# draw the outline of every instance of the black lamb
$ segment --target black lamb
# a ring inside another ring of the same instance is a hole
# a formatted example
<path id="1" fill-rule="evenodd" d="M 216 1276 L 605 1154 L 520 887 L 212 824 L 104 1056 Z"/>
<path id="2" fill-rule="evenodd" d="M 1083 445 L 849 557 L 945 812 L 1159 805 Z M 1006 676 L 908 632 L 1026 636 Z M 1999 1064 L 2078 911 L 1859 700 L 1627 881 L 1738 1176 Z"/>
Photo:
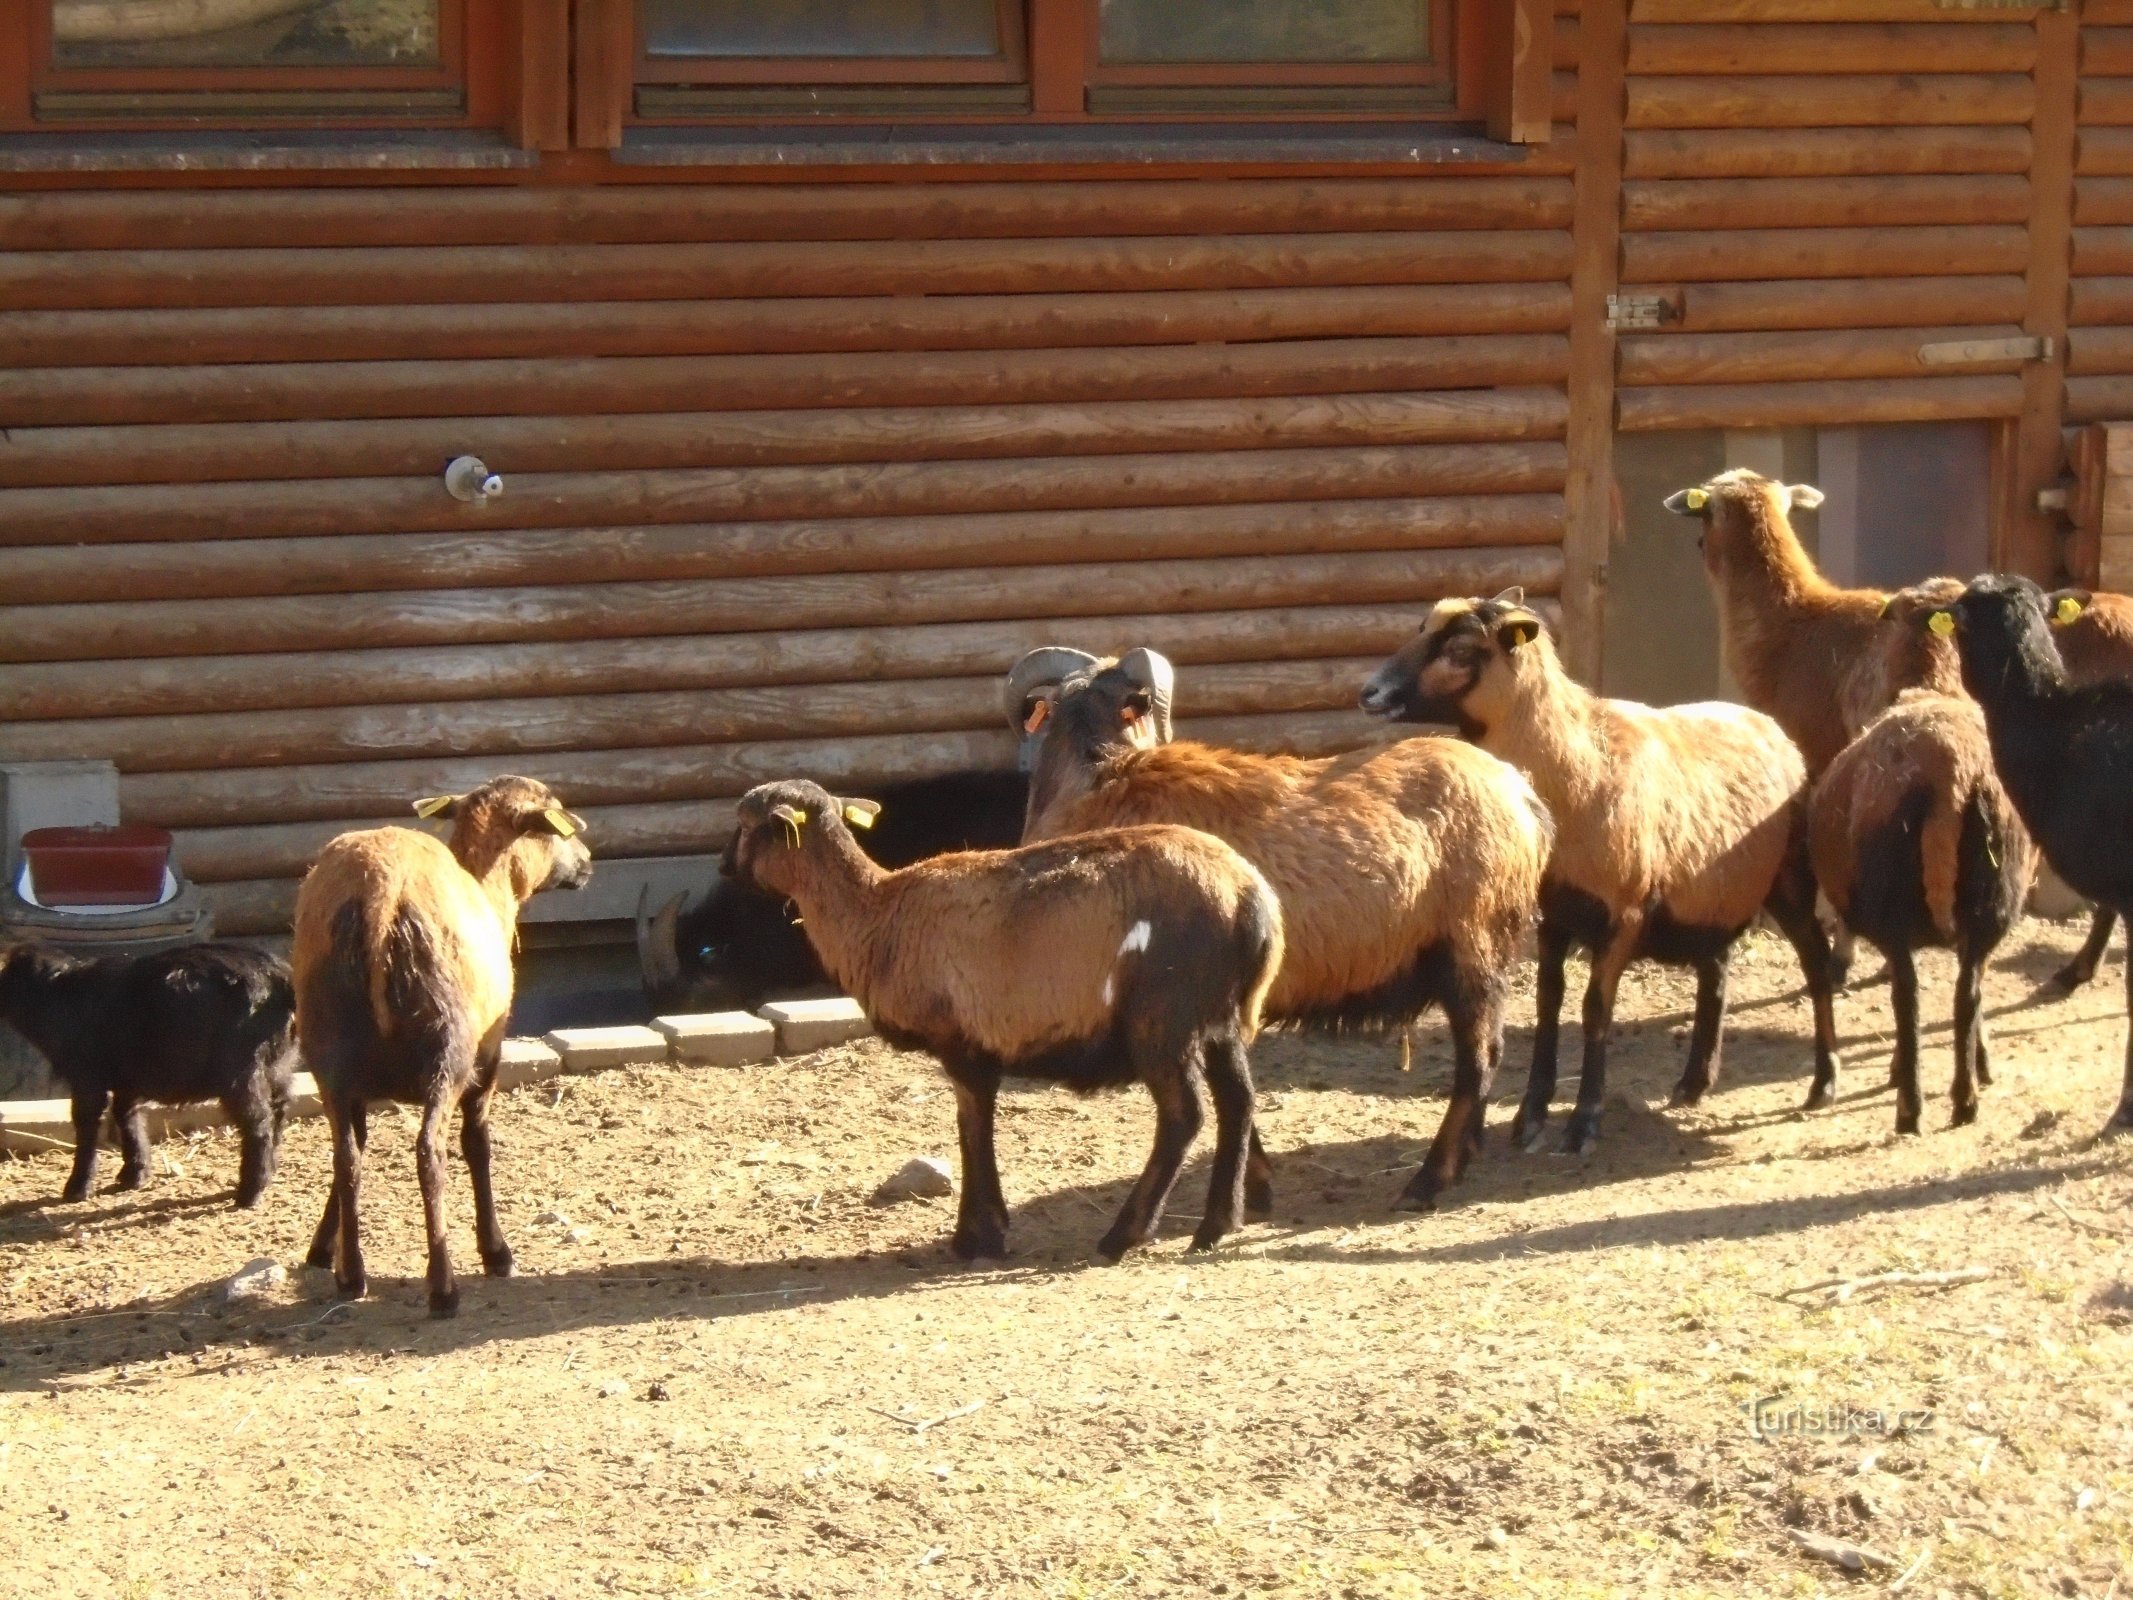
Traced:
<path id="1" fill-rule="evenodd" d="M 2074 685 L 2053 641 L 2046 592 L 2027 578 L 1993 575 L 1975 578 L 1958 598 L 1924 616 L 1921 625 L 1955 634 L 1965 689 L 1982 707 L 1999 780 L 2049 864 L 2077 893 L 2123 916 L 2133 912 L 2133 682 L 2120 680 Z M 2105 1133 L 2133 1132 L 2133 1038 L 2129 1038 L 2123 1094 Z M 2128 998 L 2133 1003 L 2133 962 L 2128 965 Z"/>
<path id="2" fill-rule="evenodd" d="M 273 956 L 236 944 L 199 944 L 144 956 L 77 957 L 27 942 L 0 950 L 0 1014 L 41 1051 L 70 1092 L 76 1151 L 62 1199 L 85 1199 L 93 1182 L 105 1110 L 113 1111 L 122 1155 L 119 1189 L 139 1189 L 148 1179 L 149 1149 L 142 1105 L 220 1101 L 241 1132 L 242 1150 L 235 1205 L 253 1208 L 271 1179 L 295 1061 L 294 994 L 289 968 Z"/>

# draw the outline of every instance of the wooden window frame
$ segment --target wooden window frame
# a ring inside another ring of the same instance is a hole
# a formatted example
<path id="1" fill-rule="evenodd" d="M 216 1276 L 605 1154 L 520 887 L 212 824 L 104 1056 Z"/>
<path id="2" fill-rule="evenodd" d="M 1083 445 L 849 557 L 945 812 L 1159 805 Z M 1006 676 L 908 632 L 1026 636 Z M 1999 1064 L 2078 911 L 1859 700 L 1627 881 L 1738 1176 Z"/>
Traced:
<path id="1" fill-rule="evenodd" d="M 542 55 L 528 45 L 547 4 L 530 0 L 522 12 L 515 0 L 441 0 L 438 66 L 290 66 L 62 67 L 53 63 L 50 0 L 27 0 L 26 26 L 9 29 L 11 49 L 0 45 L 0 126 L 14 131 L 77 132 L 291 129 L 526 127 L 528 119 L 518 100 L 556 97 L 559 91 L 528 79 L 523 69 Z M 316 109 L 275 109 L 273 96 L 313 92 L 324 98 Z M 95 104 L 104 97 L 138 97 L 134 107 L 99 115 Z M 568 71 L 561 52 L 552 51 L 554 71 Z"/>

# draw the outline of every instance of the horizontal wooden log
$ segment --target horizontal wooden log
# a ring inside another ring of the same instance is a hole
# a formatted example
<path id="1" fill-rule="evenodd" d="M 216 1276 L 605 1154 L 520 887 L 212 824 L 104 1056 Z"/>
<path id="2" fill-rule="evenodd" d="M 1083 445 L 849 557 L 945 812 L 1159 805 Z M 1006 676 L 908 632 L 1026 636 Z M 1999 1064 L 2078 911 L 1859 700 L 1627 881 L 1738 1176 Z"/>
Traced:
<path id="1" fill-rule="evenodd" d="M 2079 29 L 2079 68 L 2085 74 L 2100 76 L 2133 76 L 2133 28 L 2098 26 L 2089 23 Z"/>
<path id="2" fill-rule="evenodd" d="M 2133 175 L 2133 128 L 2081 128 L 2077 134 L 2077 151 L 2076 172 L 2081 175 Z"/>
<path id="3" fill-rule="evenodd" d="M 0 546 L 180 540 L 843 517 L 1553 491 L 1561 486 L 1567 458 L 1557 442 L 1209 451 L 1189 454 L 598 473 L 518 474 L 502 496 L 477 504 L 452 500 L 437 479 L 340 479 L 320 482 L 201 484 L 178 490 L 153 485 L 0 490 Z"/>
<path id="4" fill-rule="evenodd" d="M 1230 661 L 1271 649 L 1284 658 L 1387 654 L 1412 633 L 1419 619 L 1413 606 L 1331 605 L 1178 615 L 1142 613 L 871 628 L 478 645 L 440 645 L 412 651 L 360 649 L 0 666 L 7 708 L 15 720 L 182 714 L 585 694 L 616 689 L 685 690 L 884 679 L 914 679 L 995 673 L 1036 645 L 1068 639 L 1093 652 L 1116 654 L 1140 644 L 1156 645 L 1180 664 Z"/>
<path id="5" fill-rule="evenodd" d="M 1003 513 L 965 516 L 637 526 L 136 544 L 0 548 L 0 590 L 12 603 L 44 605 L 108 600 L 192 599 L 517 585 L 744 577 L 1096 561 L 1547 543 L 1561 538 L 1562 500 L 1552 493 Z"/>
<path id="6" fill-rule="evenodd" d="M 1920 345 L 1961 340 L 2021 338 L 2019 325 L 1916 328 L 1684 334 L 1624 334 L 1619 341 L 1618 379 L 1623 385 L 1730 384 L 1827 379 L 1938 377 L 1953 373 L 2018 373 L 2023 364 L 2019 359 L 1936 367 L 1919 360 Z"/>
<path id="7" fill-rule="evenodd" d="M 1305 232 L 1567 226 L 1570 213 L 1569 185 L 1520 175 L 1348 179 L 1241 179 L 1225 181 L 1057 181 L 903 185 L 784 183 L 396 189 L 388 206 L 363 189 L 102 191 L 0 196 L 0 251 L 242 248 L 267 238 L 299 239 L 331 247 L 969 239 L 1221 232 Z"/>
<path id="8" fill-rule="evenodd" d="M 2116 422 L 2133 419 L 2133 376 L 2088 376 L 2069 378 L 2066 385 L 2065 416 L 2069 423 Z"/>
<path id="9" fill-rule="evenodd" d="M 2072 271 L 2076 277 L 2091 276 L 2133 275 L 2133 227 L 2115 226 L 2078 226 L 2073 230 Z"/>
<path id="10" fill-rule="evenodd" d="M 590 301 L 559 308 L 541 304 L 236 307 L 174 310 L 0 311 L 0 367 L 187 365 L 237 363 L 802 353 L 837 351 L 999 349 L 1258 341 L 1308 338 L 1563 331 L 1570 321 L 1567 283 L 1510 283 L 980 296 L 896 296 L 738 301 Z"/>
<path id="11" fill-rule="evenodd" d="M 1567 404 L 1557 388 L 1528 388 L 1297 397 L 994 407 L 906 407 L 814 412 L 769 411 L 273 423 L 141 424 L 8 430 L 0 436 L 0 487 L 421 475 L 439 470 L 441 436 L 507 475 L 531 464 L 549 472 L 1158 452 L 1204 449 L 1474 441 L 1561 437 Z"/>
<path id="12" fill-rule="evenodd" d="M 526 774 L 550 783 L 571 807 L 731 798 L 758 784 L 802 775 L 849 793 L 872 784 L 948 771 L 1012 768 L 1014 736 L 1003 726 L 994 729 L 812 741 L 802 740 L 544 755 L 516 764 Z M 182 774 L 163 773 L 121 777 L 121 813 L 127 820 L 174 828 L 229 826 L 234 817 L 254 824 L 402 814 L 413 798 L 429 793 L 461 792 L 497 774 L 494 761 L 449 758 L 347 763 Z M 1313 753 L 1383 741 L 1387 733 L 1358 711 L 1185 719 L 1178 735 L 1236 748 L 1287 749 Z"/>
<path id="13" fill-rule="evenodd" d="M 2133 323 L 2133 276 L 2076 278 L 2071 282 L 2069 320 L 2074 326 Z"/>
<path id="14" fill-rule="evenodd" d="M 1949 7 L 1936 0 L 1631 0 L 1631 21 L 1636 24 L 1688 24 L 1909 23 L 1996 25 L 2033 19 L 2039 7 L 1987 8 Z"/>
<path id="15" fill-rule="evenodd" d="M 1622 225 L 1629 232 L 1703 228 L 1877 227 L 1912 224 L 2027 222 L 2030 203 L 2028 180 L 2020 176 L 1905 176 L 1640 180 L 1623 184 Z"/>
<path id="16" fill-rule="evenodd" d="M 2133 327 L 2078 327 L 2070 329 L 2067 338 L 2067 371 L 2072 374 L 2133 374 Z"/>
<path id="17" fill-rule="evenodd" d="M 2018 415 L 2022 406 L 2022 382 L 2017 376 L 1959 377 L 1725 385 L 1692 385 L 1624 390 L 1618 398 L 1619 426 L 1623 431 L 1658 431 L 1695 428 L 1765 428 L 1988 418 Z"/>
<path id="18" fill-rule="evenodd" d="M 2037 57 L 2034 27 L 2004 22 L 1952 29 L 1935 23 L 1845 22 L 1836 24 L 1680 25 L 1640 26 L 1630 29 L 1627 62 L 1631 75 L 2028 72 Z"/>
<path id="19" fill-rule="evenodd" d="M 1627 128 L 1854 127 L 2027 124 L 2035 106 L 2031 78 L 2018 74 L 1883 75 L 1827 73 L 1746 77 L 1718 75 L 1632 78 L 1627 87 Z"/>
<path id="20" fill-rule="evenodd" d="M 2025 271 L 2028 263 L 2028 241 L 2024 227 L 1989 226 L 1789 229 L 1778 228 L 1634 234 L 1622 238 L 1622 281 L 1631 284 L 1665 283 L 1673 280 L 1704 281 L 1966 275 Z"/>
<path id="21" fill-rule="evenodd" d="M 0 304 L 15 309 L 62 309 L 532 301 L 781 298 L 797 296 L 1043 293 L 1560 280 L 1567 277 L 1571 241 L 1564 230 L 1514 230 L 974 241 L 961 240 L 851 244 L 725 244 L 532 246 L 0 253 Z"/>
<path id="22" fill-rule="evenodd" d="M 251 364 L 207 367 L 33 369 L 0 373 L 0 426 L 81 425 L 693 411 L 719 408 L 719 401 L 751 410 L 1202 398 L 1516 385 L 1560 380 L 1568 364 L 1565 336 L 1538 334 L 1217 344 L 1132 349 L 469 361 Z"/>
<path id="23" fill-rule="evenodd" d="M 870 627 L 991 618 L 1064 616 L 1116 608 L 1112 587 L 1130 583 L 1137 607 L 1185 612 L 1245 607 L 1384 602 L 1497 589 L 1517 583 L 1548 590 L 1561 555 L 1554 547 L 1493 548 L 1116 563 L 722 580 L 696 580 L 201 601 L 153 601 L 0 608 L 0 648 L 11 660 L 90 660 L 253 651 L 403 647 L 488 641 L 581 639 L 794 628 Z"/>
<path id="24" fill-rule="evenodd" d="M 1867 139 L 1845 128 L 1766 129 L 1758 128 L 1641 130 L 1624 135 L 1624 171 L 1626 179 L 1693 178 L 1758 178 L 1919 174 L 2026 174 L 2033 146 L 2027 127 L 1925 127 L 1879 128 Z"/>
<path id="25" fill-rule="evenodd" d="M 2133 80 L 2104 77 L 2082 77 L 2077 92 L 2077 115 L 2080 125 L 2121 127 L 2133 124 Z"/>
<path id="26" fill-rule="evenodd" d="M 2080 225 L 2133 225 L 2133 176 L 2119 177 L 2085 176 L 2077 179 L 2075 187 L 2074 222 Z"/>
<path id="27" fill-rule="evenodd" d="M 115 762 L 126 773 L 422 757 L 521 757 L 562 751 L 989 728 L 1000 719 L 1000 672 L 974 677 L 693 691 L 642 691 L 531 699 L 491 699 L 423 704 L 0 724 L 0 746 L 11 760 L 77 759 L 83 753 Z M 1179 703 L 1206 715 L 1346 708 L 1382 657 L 1236 663 L 1182 674 Z M 254 876 L 256 867 L 224 875 Z"/>
<path id="28" fill-rule="evenodd" d="M 2016 322 L 2027 313 L 2027 290 L 2023 278 L 2009 274 L 1983 277 L 1779 280 L 1768 282 L 1688 284 L 1664 291 L 1683 308 L 1678 331 L 1704 332 L 1967 325 Z"/>

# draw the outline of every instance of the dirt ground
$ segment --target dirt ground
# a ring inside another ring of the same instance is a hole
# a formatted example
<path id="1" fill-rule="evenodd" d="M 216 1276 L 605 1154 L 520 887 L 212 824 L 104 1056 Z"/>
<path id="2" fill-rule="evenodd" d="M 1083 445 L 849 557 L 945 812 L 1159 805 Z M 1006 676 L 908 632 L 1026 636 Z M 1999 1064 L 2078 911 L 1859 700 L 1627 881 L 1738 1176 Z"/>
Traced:
<path id="1" fill-rule="evenodd" d="M 2030 998 L 2079 929 L 2031 923 L 1988 980 L 1998 1074 L 1975 1127 L 1947 1129 L 1949 962 L 1927 957 L 1926 1135 L 1894 1138 L 1884 991 L 1858 987 L 1839 1001 L 1847 1077 L 1835 1109 L 1803 1118 L 1808 1021 L 1787 956 L 1761 936 L 1742 949 L 1723 1079 L 1699 1112 L 1657 1111 L 1686 1047 L 1686 982 L 1646 967 L 1626 985 L 1604 1143 L 1589 1159 L 1512 1152 L 1501 1135 L 1524 1074 L 1531 1001 L 1519 1002 L 1487 1152 L 1444 1210 L 1416 1217 L 1387 1206 L 1437 1121 L 1448 1070 L 1437 1024 L 1404 1078 L 1389 1042 L 1265 1039 L 1255 1053 L 1279 1209 L 1207 1259 L 1183 1253 L 1205 1178 L 1205 1137 L 1156 1247 L 1114 1269 L 1087 1258 L 1145 1153 L 1153 1119 L 1139 1091 L 1085 1100 L 1044 1088 L 1009 1094 L 1000 1121 L 1016 1258 L 972 1269 L 946 1256 L 953 1201 L 870 1206 L 872 1187 L 911 1154 L 953 1152 L 952 1099 L 929 1062 L 868 1044 L 756 1069 L 623 1071 L 515 1092 L 498 1108 L 498 1186 L 521 1277 L 480 1278 L 464 1181 L 453 1186 L 455 1251 L 475 1271 L 456 1322 L 425 1319 L 411 1118 L 375 1117 L 365 1214 L 374 1296 L 346 1307 L 300 1261 L 329 1170 L 322 1125 L 293 1127 L 281 1177 L 256 1216 L 226 1210 L 237 1152 L 225 1136 L 165 1147 L 152 1190 L 59 1206 L 60 1155 L 0 1164 L 0 1593 L 43 1596 L 1118 1595 L 1556 1596 L 2133 1594 L 2133 1141 L 2094 1142 L 2116 1096 L 2126 1031 L 2121 960 L 2069 1001 Z M 259 1303 L 221 1305 L 219 1284 L 257 1255 L 290 1264 L 290 1282 Z M 1895 1562 L 1855 1577 L 1799 1548 L 1795 1529 L 1830 1535 Z M 1988 1277 L 1954 1286 L 1807 1290 L 1827 1280 L 1976 1268 Z"/>

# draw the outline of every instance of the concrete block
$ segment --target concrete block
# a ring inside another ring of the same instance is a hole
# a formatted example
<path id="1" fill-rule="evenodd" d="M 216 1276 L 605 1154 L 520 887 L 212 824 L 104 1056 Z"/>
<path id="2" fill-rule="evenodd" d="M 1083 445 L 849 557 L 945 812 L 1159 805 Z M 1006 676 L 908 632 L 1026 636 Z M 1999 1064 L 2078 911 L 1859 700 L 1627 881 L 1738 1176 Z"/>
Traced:
<path id="1" fill-rule="evenodd" d="M 60 1148 L 72 1150 L 74 1143 L 70 1101 L 64 1099 L 0 1102 L 0 1149 L 28 1154 Z"/>
<path id="2" fill-rule="evenodd" d="M 497 1083 L 500 1088 L 512 1088 L 554 1077 L 563 1072 L 563 1057 L 544 1040 L 529 1038 L 508 1038 L 503 1043 Z"/>
<path id="3" fill-rule="evenodd" d="M 873 1036 L 874 1028 L 857 1001 L 847 997 L 776 1002 L 761 1007 L 758 1015 L 776 1026 L 779 1054 L 798 1055 L 848 1041 Z"/>
<path id="4" fill-rule="evenodd" d="M 545 1035 L 542 1041 L 561 1057 L 565 1071 L 584 1072 L 626 1065 L 665 1061 L 668 1054 L 668 1039 L 647 1027 L 631 1025 L 610 1027 L 558 1029 Z"/>
<path id="5" fill-rule="evenodd" d="M 656 1017 L 650 1026 L 669 1041 L 675 1058 L 686 1063 L 714 1066 L 737 1066 L 768 1059 L 777 1052 L 776 1029 L 771 1022 L 744 1012 L 726 1012 Z"/>

